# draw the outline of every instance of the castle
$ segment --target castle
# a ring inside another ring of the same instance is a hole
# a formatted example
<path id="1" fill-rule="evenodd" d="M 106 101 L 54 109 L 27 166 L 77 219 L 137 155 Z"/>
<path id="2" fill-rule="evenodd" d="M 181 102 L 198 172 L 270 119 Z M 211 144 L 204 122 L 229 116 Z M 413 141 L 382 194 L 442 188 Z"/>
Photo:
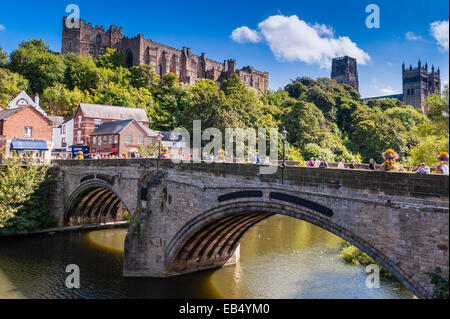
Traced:
<path id="1" fill-rule="evenodd" d="M 402 67 L 403 83 L 403 94 L 392 95 L 367 98 L 366 100 L 380 99 L 385 98 L 395 98 L 400 100 L 406 105 L 411 105 L 425 113 L 425 107 L 424 103 L 427 96 L 432 94 L 441 92 L 441 85 L 440 72 L 439 67 L 436 72 L 433 65 L 430 73 L 428 70 L 428 64 L 422 65 L 420 60 L 417 68 L 413 68 L 411 64 L 409 68 L 406 68 L 404 62 Z M 351 86 L 357 91 L 359 91 L 359 83 L 358 78 L 357 63 L 356 59 L 346 56 L 334 59 L 333 58 L 332 67 L 331 78 L 342 84 L 346 84 Z"/>
<path id="2" fill-rule="evenodd" d="M 206 79 L 212 80 L 219 84 L 223 81 L 230 78 L 233 74 L 238 74 L 247 87 L 266 92 L 269 87 L 269 73 L 256 70 L 251 65 L 238 70 L 236 60 L 227 60 L 222 63 L 206 58 L 206 54 L 196 55 L 191 52 L 190 48 L 184 47 L 180 50 L 155 42 L 150 39 L 145 39 L 143 35 L 139 34 L 135 37 L 131 38 L 124 36 L 122 27 L 112 26 L 107 30 L 100 26 L 94 26 L 80 19 L 79 28 L 69 28 L 66 23 L 67 17 L 63 17 L 62 54 L 73 52 L 77 54 L 96 58 L 105 53 L 107 48 L 115 48 L 124 54 L 127 66 L 151 65 L 160 76 L 171 72 L 176 74 L 181 82 L 192 84 L 199 80 Z"/>

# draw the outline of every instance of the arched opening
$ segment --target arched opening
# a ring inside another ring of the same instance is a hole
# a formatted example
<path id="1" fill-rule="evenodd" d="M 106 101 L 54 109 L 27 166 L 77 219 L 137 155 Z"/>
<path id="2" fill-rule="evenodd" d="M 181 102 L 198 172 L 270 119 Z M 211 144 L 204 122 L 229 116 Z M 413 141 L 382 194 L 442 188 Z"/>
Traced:
<path id="1" fill-rule="evenodd" d="M 300 210 L 298 206 L 287 205 L 274 202 L 269 203 L 265 202 L 245 201 L 221 206 L 203 213 L 186 224 L 177 234 L 169 244 L 166 250 L 166 268 L 170 274 L 179 274 L 210 269 L 218 268 L 226 264 L 228 260 L 232 258 L 241 241 L 250 229 L 262 221 L 274 215 L 286 215 L 304 221 L 319 227 L 351 243 L 373 258 L 384 267 L 398 280 L 416 295 L 421 296 L 425 295 L 421 287 L 410 278 L 399 266 L 366 240 L 337 224 L 333 222 L 331 218 L 306 208 Z"/>
<path id="2" fill-rule="evenodd" d="M 177 74 L 177 59 L 175 55 L 173 55 L 171 60 L 170 67 L 170 72 L 175 73 L 173 74 Z"/>
<path id="3" fill-rule="evenodd" d="M 128 212 L 126 207 L 123 203 L 119 196 L 114 193 L 109 187 L 100 183 L 92 183 L 81 187 L 73 193 L 66 206 L 64 218 L 64 225 L 67 226 L 83 225 L 107 223 L 122 221 L 124 217 Z"/>
<path id="4" fill-rule="evenodd" d="M 101 45 L 102 43 L 102 38 L 100 34 L 99 33 L 96 37 L 96 43 L 97 45 Z"/>
<path id="5" fill-rule="evenodd" d="M 126 56 L 126 65 L 130 67 L 133 66 L 133 54 L 131 50 L 128 50 Z"/>

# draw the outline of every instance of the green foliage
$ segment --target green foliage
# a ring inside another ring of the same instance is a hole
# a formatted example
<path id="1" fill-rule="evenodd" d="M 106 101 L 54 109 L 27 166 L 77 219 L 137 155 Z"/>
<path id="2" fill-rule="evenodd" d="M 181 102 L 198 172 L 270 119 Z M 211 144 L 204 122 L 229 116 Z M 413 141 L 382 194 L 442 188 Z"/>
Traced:
<path id="1" fill-rule="evenodd" d="M 144 145 L 139 145 L 138 147 L 141 155 L 145 157 L 153 158 L 158 156 L 159 152 L 159 143 L 150 143 L 152 144 Z"/>
<path id="2" fill-rule="evenodd" d="M 355 246 L 348 244 L 342 249 L 341 254 L 341 258 L 347 263 L 364 266 L 373 265 L 378 265 L 380 268 L 380 273 L 387 275 L 390 275 L 389 271 L 382 266 L 378 263 L 372 258 L 365 253 L 363 252 Z"/>
<path id="3" fill-rule="evenodd" d="M 41 94 L 46 88 L 62 82 L 64 78 L 65 66 L 61 56 L 49 51 L 48 46 L 44 44 L 42 40 L 29 40 L 31 41 L 21 43 L 18 49 L 12 52 L 9 66 L 10 70 L 20 74 L 30 81 L 30 88 L 32 92 Z"/>
<path id="4" fill-rule="evenodd" d="M 425 163 L 427 166 L 431 167 L 435 166 L 438 162 L 436 157 L 442 152 L 449 152 L 449 138 L 444 138 L 437 136 L 431 135 L 423 138 L 419 143 L 419 144 L 413 147 L 410 152 L 410 156 L 407 163 L 412 166 L 417 166 L 422 163 Z"/>
<path id="5" fill-rule="evenodd" d="M 2 68 L 6 66 L 8 62 L 8 57 L 7 53 L 3 51 L 2 47 L 0 45 L 0 68 Z"/>
<path id="6" fill-rule="evenodd" d="M 47 177 L 48 168 L 33 163 L 29 163 L 23 167 L 19 160 L 18 159 L 8 160 L 4 166 L 0 167 L 0 234 L 24 234 L 30 231 L 41 229 L 52 226 L 57 221 L 49 215 L 48 209 L 46 204 L 48 200 L 49 185 L 50 181 Z"/>
<path id="7" fill-rule="evenodd" d="M 0 109 L 6 109 L 11 100 L 15 98 L 20 92 L 28 90 L 29 84 L 28 80 L 19 74 L 18 73 L 14 73 L 7 69 L 0 68 Z"/>
<path id="8" fill-rule="evenodd" d="M 130 69 L 130 84 L 137 88 L 145 88 L 151 90 L 159 83 L 160 79 L 156 73 L 152 66 L 146 65 L 140 66 L 135 66 Z"/>
<path id="9" fill-rule="evenodd" d="M 77 88 L 81 90 L 87 90 L 97 88 L 100 80 L 100 75 L 96 65 L 92 57 L 84 57 L 71 53 L 64 56 L 64 60 L 66 67 L 64 75 L 64 82 L 67 88 L 71 90 Z"/>
<path id="10" fill-rule="evenodd" d="M 121 52 L 116 49 L 107 48 L 107 49 L 106 53 L 98 57 L 97 61 L 96 62 L 98 67 L 113 69 L 120 67 L 125 65 L 125 57 Z"/>
<path id="11" fill-rule="evenodd" d="M 74 115 L 79 104 L 85 101 L 89 98 L 89 93 L 80 90 L 76 87 L 72 90 L 66 89 L 62 83 L 58 83 L 51 87 L 46 88 L 43 93 L 41 97 L 41 105 L 46 112 L 55 116 L 62 116 L 67 119 Z"/>
<path id="12" fill-rule="evenodd" d="M 449 299 L 449 279 L 442 276 L 442 272 L 441 268 L 438 267 L 437 266 L 433 272 L 428 274 L 432 284 L 433 284 L 435 288 L 434 290 L 433 299 Z"/>

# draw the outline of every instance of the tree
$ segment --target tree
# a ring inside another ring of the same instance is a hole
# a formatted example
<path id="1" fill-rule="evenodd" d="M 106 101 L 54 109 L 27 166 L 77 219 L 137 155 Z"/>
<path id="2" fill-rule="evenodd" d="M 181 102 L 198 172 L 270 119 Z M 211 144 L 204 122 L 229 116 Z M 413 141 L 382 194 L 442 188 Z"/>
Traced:
<path id="1" fill-rule="evenodd" d="M 0 68 L 0 109 L 6 109 L 8 105 L 21 91 L 26 91 L 29 87 L 29 81 L 19 74 L 18 73 L 14 73 L 7 69 Z"/>
<path id="2" fill-rule="evenodd" d="M 42 94 L 45 89 L 58 83 L 63 81 L 65 66 L 60 56 L 49 51 L 47 45 L 41 40 L 34 39 L 20 44 L 18 49 L 12 52 L 9 67 L 12 71 L 20 74 L 29 80 L 32 93 L 37 93 Z"/>
<path id="3" fill-rule="evenodd" d="M 107 48 L 107 50 L 105 54 L 99 56 L 96 61 L 98 67 L 113 69 L 123 66 L 125 66 L 125 57 L 122 52 L 121 52 L 116 49 Z"/>
<path id="4" fill-rule="evenodd" d="M 441 131 L 443 134 L 448 136 L 449 126 L 449 87 L 447 84 L 444 89 L 442 94 L 434 94 L 427 97 L 425 101 L 425 106 L 427 114 L 430 119 L 435 125 L 437 130 Z"/>
<path id="5" fill-rule="evenodd" d="M 407 162 L 412 166 L 416 166 L 420 164 L 420 163 L 424 163 L 429 166 L 435 166 L 437 163 L 437 156 L 442 152 L 449 152 L 449 139 L 438 136 L 431 135 L 425 137 L 421 140 L 419 144 L 412 148 L 410 152 L 410 157 Z"/>
<path id="6" fill-rule="evenodd" d="M 8 57 L 7 53 L 3 51 L 2 47 L 0 45 L 0 68 L 6 67 L 8 63 Z"/>
<path id="7" fill-rule="evenodd" d="M 96 65 L 92 58 L 93 57 L 83 57 L 73 53 L 71 53 L 64 56 L 64 60 L 66 67 L 64 75 L 64 83 L 68 89 L 72 90 L 76 87 L 84 91 L 85 90 L 94 89 L 98 87 L 100 80 L 100 75 Z"/>
<path id="8" fill-rule="evenodd" d="M 55 85 L 46 89 L 45 90 L 41 97 L 41 103 L 44 109 L 49 115 L 54 116 L 62 116 L 67 119 L 74 115 L 79 104 L 86 101 L 89 97 L 89 93 L 81 91 L 76 87 L 72 90 L 65 88 L 63 84 L 59 83 Z"/>
<path id="9" fill-rule="evenodd" d="M 160 79 L 156 73 L 153 67 L 149 65 L 144 65 L 140 66 L 135 66 L 130 69 L 130 84 L 137 88 L 145 88 L 151 90 L 159 83 Z"/>

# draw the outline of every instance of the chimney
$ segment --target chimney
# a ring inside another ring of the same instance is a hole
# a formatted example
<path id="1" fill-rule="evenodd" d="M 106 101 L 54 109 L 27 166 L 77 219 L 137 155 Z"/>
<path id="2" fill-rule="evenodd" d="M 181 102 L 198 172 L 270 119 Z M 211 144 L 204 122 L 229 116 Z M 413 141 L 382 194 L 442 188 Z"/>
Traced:
<path id="1" fill-rule="evenodd" d="M 39 95 L 37 92 L 35 95 L 35 103 L 37 108 L 39 108 L 40 107 L 39 102 Z"/>

